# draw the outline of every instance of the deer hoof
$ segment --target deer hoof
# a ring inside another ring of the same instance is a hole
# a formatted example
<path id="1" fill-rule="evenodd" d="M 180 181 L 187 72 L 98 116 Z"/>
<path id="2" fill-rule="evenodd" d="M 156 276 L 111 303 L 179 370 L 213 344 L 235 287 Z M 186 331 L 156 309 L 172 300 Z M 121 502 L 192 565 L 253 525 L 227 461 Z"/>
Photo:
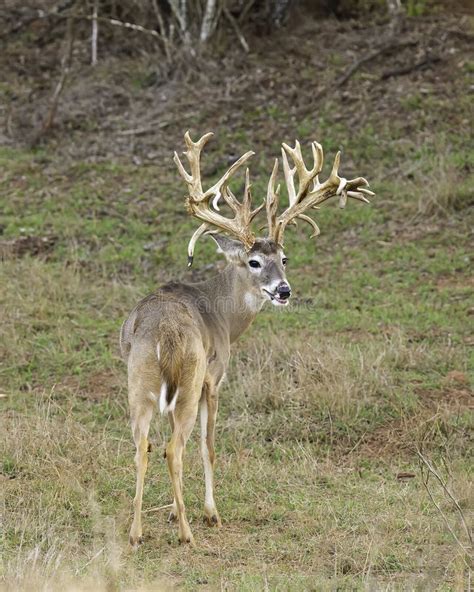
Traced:
<path id="1" fill-rule="evenodd" d="M 204 520 L 207 525 L 211 527 L 216 527 L 221 528 L 222 524 L 220 519 L 217 513 L 213 513 L 215 514 L 207 515 L 205 516 Z"/>
<path id="2" fill-rule="evenodd" d="M 177 519 L 177 515 L 173 512 L 171 511 L 168 516 L 167 521 L 168 523 L 172 523 L 176 521 Z"/>
<path id="3" fill-rule="evenodd" d="M 129 539 L 130 544 L 133 550 L 137 550 L 139 546 L 143 544 L 143 536 L 133 537 L 135 536 L 130 536 Z"/>
<path id="4" fill-rule="evenodd" d="M 179 540 L 180 544 L 188 544 L 194 547 L 195 545 L 194 538 L 190 531 L 189 533 L 183 535 L 179 535 Z"/>

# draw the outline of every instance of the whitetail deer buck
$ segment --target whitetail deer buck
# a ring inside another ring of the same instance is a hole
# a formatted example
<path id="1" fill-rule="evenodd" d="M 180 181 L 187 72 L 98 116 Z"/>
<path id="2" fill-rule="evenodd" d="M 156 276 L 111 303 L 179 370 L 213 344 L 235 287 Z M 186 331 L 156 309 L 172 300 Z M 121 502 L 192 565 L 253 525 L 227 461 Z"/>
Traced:
<path id="1" fill-rule="evenodd" d="M 205 191 L 201 186 L 200 153 L 213 134 L 208 133 L 195 143 L 186 132 L 185 139 L 191 174 L 187 172 L 175 152 L 174 160 L 188 187 L 187 207 L 190 214 L 202 222 L 190 240 L 188 248 L 188 265 L 192 264 L 195 243 L 203 234 L 210 233 L 229 263 L 220 274 L 206 281 L 193 284 L 170 283 L 144 299 L 136 306 L 122 326 L 120 339 L 122 354 L 128 365 L 128 383 L 132 430 L 136 448 L 137 481 L 134 502 L 134 517 L 130 533 L 130 542 L 135 548 L 142 540 L 141 512 L 144 478 L 147 467 L 148 437 L 150 422 L 157 403 L 161 412 L 168 415 L 172 429 L 172 436 L 166 448 L 166 456 L 175 499 L 170 517 L 179 519 L 179 542 L 193 542 L 183 503 L 182 461 L 184 448 L 193 428 L 199 408 L 201 421 L 201 448 L 205 478 L 205 515 L 209 524 L 221 526 L 213 494 L 214 440 L 219 388 L 229 362 L 230 346 L 250 325 L 266 300 L 281 306 L 288 304 L 291 292 L 285 273 L 286 257 L 283 250 L 283 236 L 287 225 L 299 219 L 311 224 L 314 236 L 320 233 L 316 223 L 305 212 L 338 195 L 340 207 L 345 207 L 348 196 L 367 203 L 368 183 L 362 176 L 348 181 L 338 175 L 340 153 L 336 155 L 331 174 L 323 184 L 318 177 L 323 165 L 323 149 L 317 142 L 312 142 L 313 166 L 308 170 L 304 163 L 299 142 L 292 148 L 282 144 L 283 168 L 290 206 L 277 217 L 279 186 L 275 189 L 278 165 L 276 160 L 268 185 L 266 200 L 252 211 L 249 172 L 247 168 L 243 200 L 239 202 L 229 188 L 229 181 L 240 167 L 252 156 L 254 152 L 247 152 L 232 165 L 219 181 Z M 254 217 L 266 206 L 268 233 L 267 238 L 256 238 L 250 227 Z M 220 212 L 218 204 L 221 197 L 234 214 L 234 218 L 227 218 Z M 288 157 L 293 161 L 293 168 L 289 166 Z M 295 174 L 299 183 L 295 187 Z"/>

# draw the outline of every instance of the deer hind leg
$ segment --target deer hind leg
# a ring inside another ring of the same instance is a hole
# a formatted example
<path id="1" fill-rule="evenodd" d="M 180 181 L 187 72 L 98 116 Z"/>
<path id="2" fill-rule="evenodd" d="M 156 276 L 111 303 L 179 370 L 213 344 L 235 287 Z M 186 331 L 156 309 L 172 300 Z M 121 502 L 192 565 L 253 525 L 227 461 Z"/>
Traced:
<path id="1" fill-rule="evenodd" d="M 169 443 L 166 449 L 166 457 L 174 494 L 174 503 L 177 516 L 179 531 L 179 541 L 182 543 L 188 543 L 195 544 L 186 515 L 183 497 L 182 477 L 183 465 L 183 455 L 186 444 L 194 426 L 197 414 L 199 396 L 191 396 L 191 400 L 184 398 L 184 393 L 180 390 L 180 397 L 183 397 L 183 403 L 179 406 L 179 398 L 174 415 L 174 430 Z"/>
<path id="2" fill-rule="evenodd" d="M 183 454 L 187 442 L 195 423 L 203 386 L 206 364 L 205 352 L 200 344 L 188 350 L 188 368 L 180 383 L 176 404 L 172 419 L 173 431 L 170 441 L 166 449 L 166 456 L 173 490 L 179 528 L 179 542 L 194 543 L 193 537 L 186 516 L 183 498 L 182 473 L 183 469 Z"/>
<path id="3" fill-rule="evenodd" d="M 144 397 L 135 396 L 135 400 L 131 397 L 131 416 L 132 432 L 136 448 L 135 460 L 137 473 L 136 491 L 134 501 L 134 516 L 130 532 L 129 540 L 133 548 L 137 548 L 142 541 L 142 527 L 141 516 L 144 480 L 148 462 L 148 436 L 150 424 L 153 413 L 153 402 Z"/>
<path id="4" fill-rule="evenodd" d="M 177 503 L 175 498 L 173 501 L 170 512 L 168 516 L 167 523 L 171 523 L 176 521 L 178 516 Z M 168 416 L 172 434 L 173 433 L 175 424 L 174 417 L 174 412 L 168 412 Z M 181 469 L 180 479 L 181 489 L 182 487 L 182 471 Z M 166 453 L 165 456 L 166 458 Z"/>
<path id="5" fill-rule="evenodd" d="M 222 525 L 214 500 L 214 477 L 215 451 L 214 445 L 215 435 L 215 427 L 218 404 L 217 393 L 215 387 L 206 382 L 204 386 L 200 404 L 201 434 L 201 453 L 203 462 L 205 478 L 205 501 L 204 508 L 206 521 L 211 526 L 216 526 L 221 527 Z"/>

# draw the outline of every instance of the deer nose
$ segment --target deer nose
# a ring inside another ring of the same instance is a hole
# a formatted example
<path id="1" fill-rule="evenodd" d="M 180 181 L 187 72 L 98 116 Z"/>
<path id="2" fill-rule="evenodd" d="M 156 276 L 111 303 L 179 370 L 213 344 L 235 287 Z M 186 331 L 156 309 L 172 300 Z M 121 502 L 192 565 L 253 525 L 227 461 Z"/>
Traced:
<path id="1" fill-rule="evenodd" d="M 290 287 L 287 283 L 283 282 L 282 283 L 278 285 L 277 290 L 278 295 L 281 299 L 285 300 L 289 298 L 291 294 L 291 289 Z"/>

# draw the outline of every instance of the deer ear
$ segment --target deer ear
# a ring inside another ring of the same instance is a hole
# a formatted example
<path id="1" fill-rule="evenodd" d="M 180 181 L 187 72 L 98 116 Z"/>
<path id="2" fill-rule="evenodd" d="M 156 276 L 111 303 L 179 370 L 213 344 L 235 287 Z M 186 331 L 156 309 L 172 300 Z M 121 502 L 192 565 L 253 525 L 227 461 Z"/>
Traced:
<path id="1" fill-rule="evenodd" d="M 218 253 L 223 253 L 228 261 L 234 261 L 239 258 L 245 253 L 245 249 L 243 244 L 238 240 L 230 238 L 222 234 L 214 233 L 216 234 L 209 234 L 216 243 L 218 247 Z"/>

